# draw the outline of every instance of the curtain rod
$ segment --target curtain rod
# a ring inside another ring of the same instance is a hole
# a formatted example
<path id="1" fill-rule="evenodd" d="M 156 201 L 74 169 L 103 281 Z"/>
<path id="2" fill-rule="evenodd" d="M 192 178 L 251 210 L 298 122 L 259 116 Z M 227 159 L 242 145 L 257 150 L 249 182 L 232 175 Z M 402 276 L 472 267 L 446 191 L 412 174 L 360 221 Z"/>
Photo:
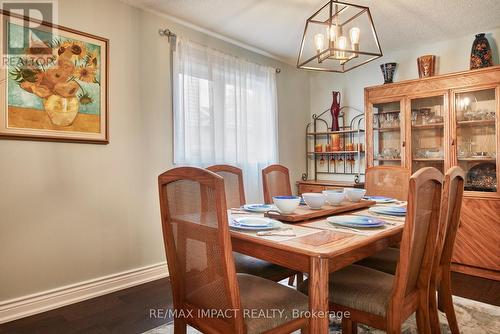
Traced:
<path id="1" fill-rule="evenodd" d="M 169 38 L 174 37 L 176 37 L 176 33 L 175 35 L 171 30 L 167 29 L 162 29 L 160 28 L 158 32 L 160 36 L 164 37 L 165 36 Z"/>
<path id="2" fill-rule="evenodd" d="M 167 37 L 169 42 L 171 43 L 171 47 L 175 52 L 175 44 L 177 36 L 177 35 L 170 30 L 168 29 L 164 29 L 160 28 L 158 31 L 159 35 L 163 37 Z M 276 73 L 281 73 L 281 68 L 276 68 Z"/>

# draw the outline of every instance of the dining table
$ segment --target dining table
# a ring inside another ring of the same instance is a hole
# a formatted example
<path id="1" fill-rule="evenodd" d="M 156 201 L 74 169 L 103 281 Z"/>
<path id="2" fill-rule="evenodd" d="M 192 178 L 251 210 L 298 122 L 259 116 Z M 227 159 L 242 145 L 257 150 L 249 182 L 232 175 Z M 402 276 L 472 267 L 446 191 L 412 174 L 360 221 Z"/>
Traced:
<path id="1" fill-rule="evenodd" d="M 292 224 L 283 223 L 281 229 L 285 232 L 281 234 L 265 233 L 235 229 L 231 229 L 232 246 L 234 251 L 271 262 L 300 272 L 307 273 L 309 285 L 308 293 L 310 313 L 306 315 L 310 321 L 310 333 L 320 334 L 329 332 L 329 275 L 334 272 L 395 244 L 401 240 L 404 223 L 404 217 L 377 217 L 366 208 L 365 209 L 342 213 L 342 215 L 372 215 L 387 222 L 383 227 L 374 229 L 351 229 L 347 227 L 337 226 L 328 222 L 327 217 L 321 217 Z M 230 212 L 231 217 L 237 217 L 246 214 L 242 212 Z"/>

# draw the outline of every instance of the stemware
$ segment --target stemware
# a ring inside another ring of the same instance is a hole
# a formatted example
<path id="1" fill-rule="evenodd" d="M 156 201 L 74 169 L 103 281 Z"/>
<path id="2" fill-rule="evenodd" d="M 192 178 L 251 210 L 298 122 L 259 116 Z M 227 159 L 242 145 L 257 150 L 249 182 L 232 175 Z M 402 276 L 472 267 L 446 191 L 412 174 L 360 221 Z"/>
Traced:
<path id="1" fill-rule="evenodd" d="M 416 125 L 417 123 L 418 112 L 414 110 L 415 111 L 412 111 L 411 117 L 412 125 Z"/>

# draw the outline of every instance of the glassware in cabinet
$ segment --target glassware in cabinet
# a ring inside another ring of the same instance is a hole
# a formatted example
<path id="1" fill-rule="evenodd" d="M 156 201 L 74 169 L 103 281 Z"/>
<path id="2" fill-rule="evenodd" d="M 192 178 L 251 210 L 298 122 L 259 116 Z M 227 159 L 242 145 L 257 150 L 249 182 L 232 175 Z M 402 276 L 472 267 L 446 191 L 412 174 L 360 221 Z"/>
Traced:
<path id="1" fill-rule="evenodd" d="M 410 103 L 411 109 L 411 158 L 412 174 L 423 167 L 434 167 L 444 173 L 445 149 L 443 145 L 445 136 L 444 125 L 445 122 L 444 117 L 445 114 L 444 95 L 411 99 Z"/>
<path id="2" fill-rule="evenodd" d="M 497 192 L 498 187 L 496 163 L 496 141 L 497 143 L 496 130 L 497 104 L 495 88 L 463 92 L 455 94 L 456 126 L 457 143 L 456 150 L 457 161 L 459 166 L 466 171 L 466 179 L 465 190 L 483 192 Z"/>
<path id="3" fill-rule="evenodd" d="M 386 166 L 390 165 L 395 166 L 401 166 L 401 133 L 402 129 L 401 108 L 401 101 L 394 101 L 396 102 L 379 103 L 373 104 L 373 141 L 372 145 L 373 149 L 373 166 Z"/>

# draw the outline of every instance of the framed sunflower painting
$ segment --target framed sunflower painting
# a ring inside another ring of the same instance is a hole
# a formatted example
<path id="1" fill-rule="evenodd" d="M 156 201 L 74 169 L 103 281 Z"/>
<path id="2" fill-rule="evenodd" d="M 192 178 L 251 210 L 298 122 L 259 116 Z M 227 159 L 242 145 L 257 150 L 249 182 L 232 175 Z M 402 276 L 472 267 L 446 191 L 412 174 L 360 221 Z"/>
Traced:
<path id="1" fill-rule="evenodd" d="M 3 55 L 0 78 L 0 138 L 83 142 L 108 144 L 108 40 L 82 32 L 2 11 L 1 39 Z"/>

